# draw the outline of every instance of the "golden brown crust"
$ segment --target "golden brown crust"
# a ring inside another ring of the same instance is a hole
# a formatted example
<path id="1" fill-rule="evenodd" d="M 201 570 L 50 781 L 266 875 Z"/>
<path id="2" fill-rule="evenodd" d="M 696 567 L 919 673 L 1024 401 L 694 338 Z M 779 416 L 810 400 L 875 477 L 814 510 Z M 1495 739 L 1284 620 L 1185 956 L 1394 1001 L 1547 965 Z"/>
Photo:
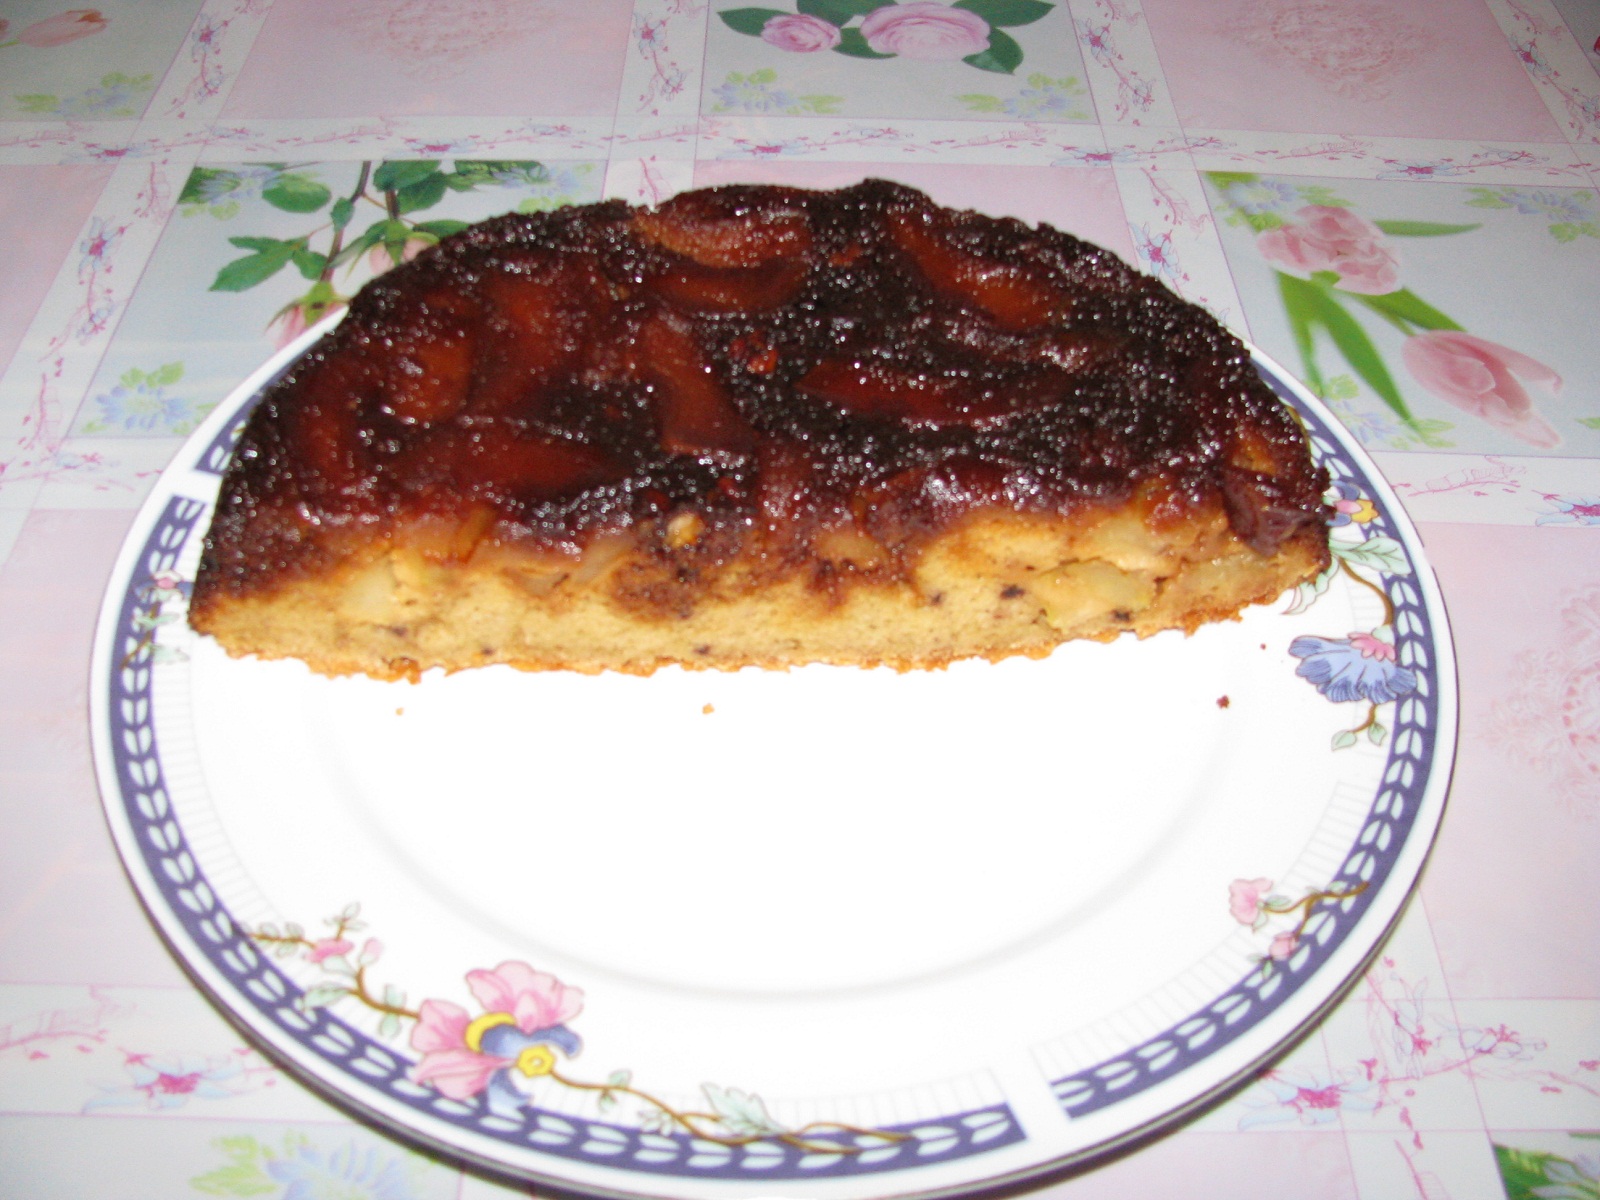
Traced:
<path id="1" fill-rule="evenodd" d="M 194 591 L 190 620 L 236 653 L 302 657 L 320 670 L 392 677 L 498 661 L 525 667 L 648 671 L 665 662 L 728 667 L 822 661 L 928 666 L 966 655 L 1042 654 L 1064 639 L 1190 628 L 1273 596 L 1326 565 L 1322 486 L 1297 423 L 1255 375 L 1244 348 L 1205 314 L 1105 252 L 1050 229 L 940 209 L 912 190 L 875 181 L 833 193 L 750 186 L 687 193 L 652 211 L 612 203 L 486 222 L 364 288 L 344 322 L 270 390 L 250 419 L 223 486 Z"/>

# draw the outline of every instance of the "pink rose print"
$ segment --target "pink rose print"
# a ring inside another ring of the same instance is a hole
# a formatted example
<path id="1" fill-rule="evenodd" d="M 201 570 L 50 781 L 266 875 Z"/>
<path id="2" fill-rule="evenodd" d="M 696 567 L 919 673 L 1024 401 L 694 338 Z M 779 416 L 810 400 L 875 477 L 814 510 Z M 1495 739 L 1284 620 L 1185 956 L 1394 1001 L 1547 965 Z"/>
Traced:
<path id="1" fill-rule="evenodd" d="M 1348 208 L 1324 205 L 1309 205 L 1294 213 L 1299 220 L 1266 230 L 1257 236 L 1256 246 L 1268 261 L 1294 274 L 1308 277 L 1322 270 L 1337 273 L 1339 289 L 1363 295 L 1382 295 L 1399 289 L 1398 257 L 1376 225 Z"/>
<path id="2" fill-rule="evenodd" d="M 842 39 L 839 27 L 831 22 L 810 15 L 797 13 L 777 15 L 768 20 L 762 28 L 760 35 L 761 40 L 779 49 L 792 52 L 807 53 L 830 50 L 839 45 Z"/>
<path id="3" fill-rule="evenodd" d="M 1229 911 L 1233 918 L 1241 924 L 1254 927 L 1262 918 L 1262 903 L 1271 891 L 1274 882 L 1264 877 L 1251 880 L 1239 879 L 1232 882 L 1229 887 Z"/>
<path id="4" fill-rule="evenodd" d="M 1558 392 L 1563 382 L 1554 370 L 1529 356 L 1461 331 L 1438 330 L 1421 333 L 1406 340 L 1401 351 L 1404 363 L 1415 379 L 1429 392 L 1525 442 L 1541 448 L 1552 448 L 1562 441 L 1555 429 L 1533 409 L 1531 399 L 1517 376 L 1541 386 L 1551 393 Z"/>
<path id="5" fill-rule="evenodd" d="M 492 971 L 476 970 L 467 973 L 467 985 L 486 1012 L 475 1019 L 453 1002 L 429 999 L 420 1006 L 410 1045 L 423 1055 L 411 1073 L 416 1082 L 430 1084 L 450 1099 L 463 1100 L 489 1090 L 491 1102 L 515 1107 L 519 1101 L 507 1078 L 512 1069 L 530 1077 L 550 1073 L 555 1064 L 550 1045 L 574 1055 L 581 1043 L 563 1024 L 582 1011 L 582 990 L 565 986 L 552 975 L 515 961 L 503 963 Z"/>
<path id="6" fill-rule="evenodd" d="M 16 41 L 35 48 L 45 48 L 61 45 L 99 32 L 106 28 L 109 23 L 98 10 L 68 10 L 32 24 L 22 29 L 16 36 Z"/>
<path id="7" fill-rule="evenodd" d="M 381 274 L 398 265 L 393 252 L 387 244 L 380 243 L 369 250 L 367 258 L 368 266 L 374 275 Z M 400 262 L 410 262 L 435 242 L 426 238 L 407 238 L 401 250 Z"/>
<path id="8" fill-rule="evenodd" d="M 286 307 L 269 322 L 269 328 L 275 328 L 274 343 L 277 348 L 282 349 L 306 332 L 310 325 L 305 308 L 299 303 Z"/>
<path id="9" fill-rule="evenodd" d="M 868 13 L 859 28 L 870 49 L 881 54 L 890 54 L 921 61 L 954 61 L 982 52 L 989 47 L 990 27 L 987 21 L 969 10 L 950 7 L 935 0 L 914 0 L 910 3 L 885 6 Z"/>

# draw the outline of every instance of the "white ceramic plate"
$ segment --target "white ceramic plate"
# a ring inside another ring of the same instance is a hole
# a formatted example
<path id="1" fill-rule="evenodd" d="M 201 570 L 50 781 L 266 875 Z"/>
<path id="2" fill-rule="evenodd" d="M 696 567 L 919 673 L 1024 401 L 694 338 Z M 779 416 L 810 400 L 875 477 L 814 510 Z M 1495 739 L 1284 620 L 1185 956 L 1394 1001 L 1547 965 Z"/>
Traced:
<path id="1" fill-rule="evenodd" d="M 1456 722 L 1454 663 L 1441 600 L 1411 525 L 1367 458 L 1317 402 L 1264 360 L 1261 373 L 1302 413 L 1339 493 L 1334 569 L 1319 585 L 1193 635 L 1065 646 L 1052 657 L 910 674 L 820 667 L 781 673 L 661 672 L 647 679 L 490 669 L 396 684 L 316 677 L 297 664 L 232 660 L 185 627 L 187 587 L 237 429 L 261 389 L 317 335 L 315 331 L 240 387 L 166 471 L 130 534 L 102 612 L 94 663 L 93 726 L 105 806 L 128 871 L 166 937 L 212 998 L 302 1078 L 402 1135 L 514 1177 L 612 1197 L 943 1196 L 1055 1172 L 1178 1119 L 1262 1065 L 1331 1004 L 1379 945 L 1413 887 L 1444 807 Z"/>

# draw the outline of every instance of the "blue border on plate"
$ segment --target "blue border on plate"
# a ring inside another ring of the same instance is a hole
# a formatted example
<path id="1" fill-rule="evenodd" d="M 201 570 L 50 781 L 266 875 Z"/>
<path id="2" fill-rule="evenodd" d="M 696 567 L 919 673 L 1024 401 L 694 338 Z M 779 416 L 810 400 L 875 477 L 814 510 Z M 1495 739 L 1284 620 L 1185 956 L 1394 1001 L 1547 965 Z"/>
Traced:
<path id="1" fill-rule="evenodd" d="M 492 1109 L 485 1093 L 459 1102 L 409 1078 L 414 1063 L 335 1016 L 327 1007 L 305 1005 L 303 989 L 281 973 L 236 922 L 210 886 L 172 811 L 154 725 L 153 672 L 156 649 L 148 621 L 158 576 L 170 574 L 210 504 L 177 496 L 168 501 L 144 543 L 120 601 L 113 640 L 115 661 L 106 684 L 110 746 L 122 807 L 149 874 L 168 910 L 210 965 L 223 975 L 263 1020 L 332 1068 L 416 1112 L 517 1148 L 642 1173 L 722 1179 L 796 1180 L 856 1176 L 941 1164 L 1013 1145 L 1027 1137 L 1009 1106 L 1003 1103 L 880 1129 L 877 1133 L 893 1135 L 814 1133 L 802 1147 L 767 1139 L 732 1146 L 683 1133 L 663 1134 L 526 1107 L 512 1115 Z"/>
<path id="2" fill-rule="evenodd" d="M 1235 1040 L 1291 997 L 1333 954 L 1376 897 L 1406 845 L 1433 775 L 1439 730 L 1438 639 L 1419 588 L 1405 576 L 1384 575 L 1381 583 L 1395 610 L 1394 629 L 1398 661 L 1417 676 L 1416 694 L 1397 700 L 1388 758 L 1372 807 L 1338 874 L 1327 884 L 1329 891 L 1345 891 L 1365 883 L 1361 894 L 1320 904 L 1297 952 L 1266 970 L 1256 968 L 1207 1006 L 1125 1053 L 1051 1082 L 1055 1096 L 1068 1116 L 1085 1116 L 1119 1102 L 1180 1073 Z M 1371 478 L 1343 453 L 1333 432 L 1316 414 L 1304 411 L 1268 365 L 1257 359 L 1257 369 L 1273 390 L 1303 418 L 1318 458 L 1335 480 L 1352 482 L 1370 499 L 1378 494 Z M 1393 538 L 1399 532 L 1381 509 L 1369 526 Z"/>
<path id="3" fill-rule="evenodd" d="M 1011 1108 L 1003 1103 L 884 1129 L 903 1140 L 864 1139 L 857 1153 L 815 1153 L 769 1140 L 733 1147 L 680 1133 L 662 1134 L 525 1107 L 515 1117 L 492 1111 L 483 1095 L 457 1102 L 409 1079 L 412 1062 L 321 1007 L 303 1005 L 304 991 L 275 967 L 217 899 L 172 813 L 156 738 L 152 697 L 153 636 L 138 618 L 148 614 L 156 576 L 171 573 L 210 504 L 174 496 L 156 519 L 123 592 L 112 639 L 115 657 L 106 685 L 109 740 L 121 805 L 161 899 L 206 960 L 273 1026 L 327 1066 L 420 1114 L 515 1147 L 606 1167 L 659 1175 L 780 1180 L 857 1176 L 944 1163 L 1016 1144 L 1027 1137 Z M 1394 606 L 1398 660 L 1418 675 L 1418 692 L 1397 702 L 1389 756 L 1370 814 L 1331 888 L 1368 882 L 1363 894 L 1321 905 L 1299 951 L 1267 973 L 1255 968 L 1212 1003 L 1131 1051 L 1049 1084 L 1069 1119 L 1105 1109 L 1179 1074 L 1243 1035 L 1282 1005 L 1339 948 L 1388 877 L 1404 849 L 1433 774 L 1440 733 L 1436 632 L 1419 588 L 1402 576 L 1384 576 L 1383 585 Z M 1303 418 L 1319 458 L 1335 478 L 1354 482 L 1370 497 L 1378 492 L 1368 475 L 1344 454 L 1333 431 L 1314 413 L 1305 411 L 1271 366 L 1256 360 L 1261 375 Z M 194 469 L 217 476 L 224 468 L 248 414 L 270 381 L 259 389 L 200 454 Z M 1391 536 L 1398 531 L 1381 510 L 1372 525 Z"/>

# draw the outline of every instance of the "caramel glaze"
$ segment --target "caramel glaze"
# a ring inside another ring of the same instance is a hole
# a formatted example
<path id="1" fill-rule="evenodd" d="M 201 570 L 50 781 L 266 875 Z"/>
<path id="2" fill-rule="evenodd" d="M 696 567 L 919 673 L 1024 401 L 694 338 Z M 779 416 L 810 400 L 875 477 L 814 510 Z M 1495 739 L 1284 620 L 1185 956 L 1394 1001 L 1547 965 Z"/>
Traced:
<path id="1" fill-rule="evenodd" d="M 942 209 L 906 186 L 872 180 L 833 193 L 751 185 L 688 192 L 651 211 L 615 202 L 495 219 L 461 233 L 365 287 L 342 322 L 269 390 L 249 420 L 223 487 L 195 593 L 250 593 L 326 567 L 347 535 L 379 541 L 407 528 L 448 528 L 439 555 L 464 559 L 483 541 L 575 554 L 602 533 L 631 529 L 661 570 L 634 592 L 644 606 L 680 611 L 719 569 L 735 559 L 778 573 L 813 569 L 818 585 L 837 586 L 838 564 L 819 564 L 811 546 L 819 530 L 846 527 L 884 551 L 861 570 L 892 571 L 927 540 L 981 506 L 1065 514 L 1142 495 L 1154 523 L 1220 500 L 1238 537 L 1264 555 L 1322 520 L 1323 474 L 1311 467 L 1300 427 L 1255 374 L 1245 348 L 1212 318 L 1107 252 L 1053 229 Z"/>

